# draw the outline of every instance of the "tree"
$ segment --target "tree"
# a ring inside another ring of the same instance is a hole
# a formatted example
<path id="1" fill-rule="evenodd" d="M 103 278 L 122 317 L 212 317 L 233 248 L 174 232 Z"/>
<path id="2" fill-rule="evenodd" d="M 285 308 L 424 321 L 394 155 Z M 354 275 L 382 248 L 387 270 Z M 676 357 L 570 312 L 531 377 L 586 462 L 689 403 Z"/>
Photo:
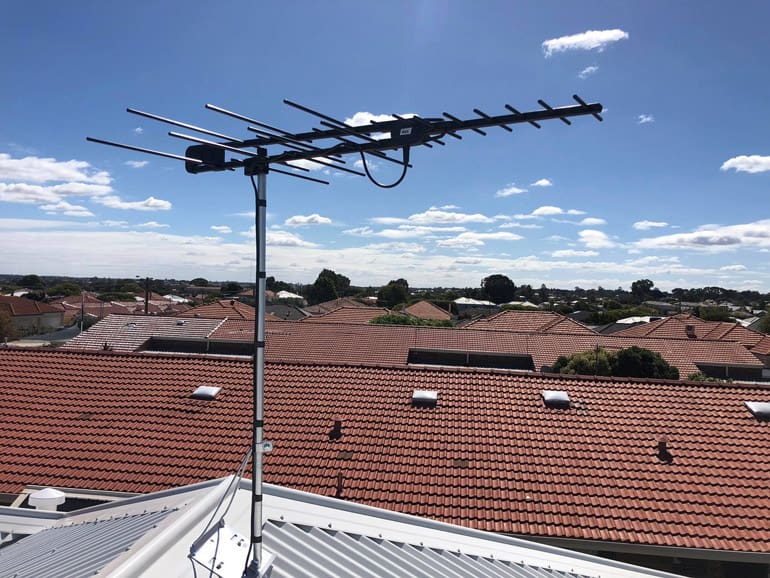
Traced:
<path id="1" fill-rule="evenodd" d="M 11 341 L 19 338 L 19 336 L 10 316 L 4 311 L 0 311 L 0 344 L 6 340 Z"/>
<path id="2" fill-rule="evenodd" d="M 763 333 L 770 334 L 770 313 L 766 313 L 762 318 L 759 326 L 759 330 Z"/>
<path id="3" fill-rule="evenodd" d="M 615 364 L 612 370 L 612 375 L 618 376 L 637 377 L 647 377 L 665 379 L 679 379 L 679 373 L 678 369 L 669 365 L 659 354 L 643 348 L 633 346 L 617 352 L 616 357 Z"/>
<path id="4" fill-rule="evenodd" d="M 70 296 L 79 295 L 82 291 L 81 287 L 77 284 L 73 282 L 69 281 L 65 281 L 50 287 L 48 290 L 49 295 L 54 296 Z"/>
<path id="5" fill-rule="evenodd" d="M 235 282 L 228 282 L 221 286 L 220 291 L 221 295 L 226 297 L 229 296 L 234 295 L 242 291 L 243 287 L 239 283 Z"/>
<path id="6" fill-rule="evenodd" d="M 17 281 L 17 285 L 24 288 L 31 289 L 43 289 L 45 286 L 45 284 L 39 276 L 34 274 L 32 275 L 27 275 L 23 276 Z"/>
<path id="7" fill-rule="evenodd" d="M 190 285 L 197 287 L 207 287 L 209 286 L 209 282 L 204 278 L 195 278 L 190 281 Z"/>
<path id="8" fill-rule="evenodd" d="M 636 301 L 640 303 L 648 299 L 655 283 L 648 279 L 641 279 L 632 283 L 631 288 L 631 292 Z"/>
<path id="9" fill-rule="evenodd" d="M 514 300 L 516 290 L 516 286 L 507 276 L 499 274 L 495 274 L 487 277 L 482 280 L 482 289 L 487 298 L 495 303 L 505 303 Z"/>
<path id="10" fill-rule="evenodd" d="M 552 368 L 554 372 L 565 374 L 594 375 L 599 375 L 623 377 L 645 377 L 661 379 L 679 379 L 679 373 L 678 369 L 668 364 L 659 354 L 643 348 L 633 346 L 619 351 L 608 351 L 599 347 L 593 350 L 573 354 L 569 356 L 560 356 Z"/>
<path id="11" fill-rule="evenodd" d="M 378 305 L 390 308 L 407 301 L 409 293 L 408 288 L 408 283 L 405 279 L 401 278 L 396 280 L 392 280 L 380 289 L 377 296 L 378 300 Z"/>

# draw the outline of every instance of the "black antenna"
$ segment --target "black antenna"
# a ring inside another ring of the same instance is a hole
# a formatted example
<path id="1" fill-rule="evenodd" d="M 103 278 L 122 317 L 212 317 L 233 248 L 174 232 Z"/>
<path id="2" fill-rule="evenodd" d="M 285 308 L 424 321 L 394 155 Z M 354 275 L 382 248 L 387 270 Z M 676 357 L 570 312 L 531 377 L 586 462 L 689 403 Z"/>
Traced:
<path id="1" fill-rule="evenodd" d="M 510 114 L 491 116 L 477 108 L 472 109 L 478 117 L 464 120 L 445 112 L 442 117 L 428 117 L 391 115 L 391 120 L 372 121 L 368 124 L 354 126 L 289 100 L 284 100 L 285 104 L 319 118 L 324 129 L 313 128 L 309 131 L 295 133 L 280 129 L 218 106 L 206 104 L 205 108 L 250 124 L 246 130 L 256 134 L 256 138 L 237 138 L 165 117 L 129 108 L 130 113 L 219 139 L 215 141 L 171 131 L 169 136 L 197 143 L 187 147 L 184 155 L 164 152 L 88 137 L 88 141 L 177 160 L 183 161 L 187 172 L 194 174 L 242 168 L 251 181 L 255 195 L 256 263 L 253 386 L 251 545 L 243 573 L 243 577 L 256 578 L 269 575 L 270 569 L 262 554 L 262 486 L 263 458 L 272 448 L 272 444 L 263 439 L 264 406 L 265 287 L 266 197 L 267 173 L 271 172 L 323 184 L 330 184 L 324 180 L 296 173 L 309 170 L 295 164 L 303 160 L 355 175 L 365 175 L 378 187 L 391 188 L 402 182 L 410 167 L 410 148 L 417 146 L 433 148 L 433 144 L 447 145 L 442 139 L 447 135 L 457 140 L 463 139 L 459 132 L 469 130 L 486 137 L 485 127 L 499 127 L 511 133 L 510 125 L 528 123 L 539 129 L 541 121 L 557 119 L 569 125 L 568 117 L 591 115 L 601 122 L 602 105 L 598 103 L 589 104 L 574 94 L 575 105 L 553 108 L 542 100 L 537 101 L 543 109 L 523 113 L 509 105 L 504 105 Z M 367 163 L 367 155 L 402 166 L 402 174 L 395 182 L 388 184 L 379 183 L 373 178 Z M 358 154 L 362 160 L 364 173 L 338 165 L 346 163 L 341 158 L 349 154 Z M 401 150 L 402 159 L 392 158 L 385 152 Z M 275 164 L 290 167 L 291 171 L 275 168 Z M 245 158 L 226 158 L 226 152 Z"/>

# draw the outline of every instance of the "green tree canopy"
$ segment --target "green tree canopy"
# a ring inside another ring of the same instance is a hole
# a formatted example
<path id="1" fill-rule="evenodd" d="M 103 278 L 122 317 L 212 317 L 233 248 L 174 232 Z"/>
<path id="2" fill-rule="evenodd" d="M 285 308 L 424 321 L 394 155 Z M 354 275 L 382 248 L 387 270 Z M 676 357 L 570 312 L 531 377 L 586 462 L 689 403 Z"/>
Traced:
<path id="1" fill-rule="evenodd" d="M 33 275 L 26 275 L 19 278 L 16 285 L 29 289 L 43 289 L 45 286 L 45 284 L 41 278 L 37 275 L 31 274 Z"/>
<path id="2" fill-rule="evenodd" d="M 494 274 L 483 279 L 481 284 L 484 295 L 491 301 L 495 303 L 505 303 L 514 300 L 516 291 L 516 285 L 507 276 L 500 274 Z"/>
<path id="3" fill-rule="evenodd" d="M 679 379 L 679 370 L 666 362 L 659 354 L 643 348 L 633 346 L 619 351 L 608 351 L 599 347 L 593 350 L 573 354 L 569 356 L 560 356 L 552 368 L 553 372 L 566 374 L 616 376 L 621 377 L 645 377 L 661 379 Z"/>
<path id="4" fill-rule="evenodd" d="M 407 301 L 409 293 L 408 287 L 408 283 L 405 279 L 401 278 L 396 280 L 392 280 L 380 289 L 377 295 L 378 301 L 378 305 L 390 308 L 392 308 Z"/>
<path id="5" fill-rule="evenodd" d="M 191 286 L 202 287 L 208 287 L 209 283 L 205 278 L 202 278 L 198 277 L 200 278 L 195 278 L 190 281 Z"/>

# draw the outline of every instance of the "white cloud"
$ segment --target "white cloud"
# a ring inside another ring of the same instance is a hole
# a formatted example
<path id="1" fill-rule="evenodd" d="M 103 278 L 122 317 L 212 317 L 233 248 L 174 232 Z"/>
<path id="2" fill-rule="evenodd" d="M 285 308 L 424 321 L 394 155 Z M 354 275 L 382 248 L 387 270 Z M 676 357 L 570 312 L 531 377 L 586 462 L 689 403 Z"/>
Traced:
<path id="1" fill-rule="evenodd" d="M 582 226 L 599 226 L 604 225 L 607 223 L 604 219 L 592 217 L 588 217 L 577 223 Z"/>
<path id="2" fill-rule="evenodd" d="M 541 229 L 543 225 L 539 225 L 534 223 L 527 223 L 511 222 L 509 223 L 505 223 L 499 226 L 500 229 L 512 228 L 531 229 Z"/>
<path id="3" fill-rule="evenodd" d="M 729 265 L 720 267 L 720 271 L 731 271 L 735 272 L 742 271 L 748 270 L 746 269 L 748 268 L 743 265 L 737 264 L 733 265 Z"/>
<path id="4" fill-rule="evenodd" d="M 639 114 L 637 122 L 638 124 L 642 124 L 653 123 L 655 120 L 652 114 Z"/>
<path id="5" fill-rule="evenodd" d="M 617 29 L 609 30 L 590 30 L 576 34 L 547 40 L 541 43 L 546 57 L 549 57 L 555 53 L 573 50 L 594 50 L 602 51 L 608 44 L 629 38 L 629 34 L 623 30 Z"/>
<path id="6" fill-rule="evenodd" d="M 364 237 L 379 237 L 395 239 L 414 238 L 424 237 L 425 238 L 436 237 L 443 234 L 462 232 L 466 230 L 463 226 L 446 227 L 405 225 L 400 225 L 394 229 L 385 229 L 377 231 L 367 226 L 354 228 L 342 231 L 345 234 Z"/>
<path id="7" fill-rule="evenodd" d="M 286 226 L 297 227 L 311 225 L 316 225 L 331 224 L 332 220 L 328 217 L 324 217 L 314 213 L 310 215 L 296 215 L 286 219 L 284 223 Z"/>
<path id="8" fill-rule="evenodd" d="M 133 132 L 138 135 L 139 135 L 143 134 L 144 130 L 141 126 L 133 129 Z"/>
<path id="9" fill-rule="evenodd" d="M 344 122 L 351 126 L 362 126 L 371 124 L 373 122 L 383 122 L 392 120 L 396 120 L 394 116 L 386 114 L 374 114 L 363 111 L 355 113 L 352 117 L 345 118 Z M 375 139 L 390 138 L 390 133 L 373 133 L 368 136 Z M 413 113 L 398 114 L 403 118 L 409 118 L 416 115 Z"/>
<path id="10" fill-rule="evenodd" d="M 770 156 L 750 155 L 742 155 L 729 159 L 724 162 L 720 168 L 723 172 L 733 168 L 737 172 L 758 173 L 770 171 Z"/>
<path id="11" fill-rule="evenodd" d="M 102 226 L 110 228 L 128 228 L 128 221 L 112 220 L 105 220 L 100 222 Z"/>
<path id="12" fill-rule="evenodd" d="M 139 228 L 154 229 L 169 228 L 171 225 L 159 223 L 155 221 L 149 221 L 135 226 Z"/>
<path id="13" fill-rule="evenodd" d="M 589 66 L 585 68 L 577 75 L 581 79 L 585 79 L 590 76 L 598 72 L 599 68 L 598 66 Z"/>
<path id="14" fill-rule="evenodd" d="M 92 212 L 83 206 L 73 205 L 65 201 L 60 201 L 54 204 L 41 205 L 39 208 L 49 214 L 60 214 L 73 217 L 93 217 L 94 215 Z"/>
<path id="15" fill-rule="evenodd" d="M 0 201 L 26 204 L 49 203 L 56 203 L 60 201 L 61 197 L 51 191 L 49 187 L 44 187 L 37 185 L 31 185 L 23 183 L 0 183 Z"/>
<path id="16" fill-rule="evenodd" d="M 108 172 L 93 170 L 88 162 L 73 160 L 60 162 L 53 158 L 27 157 L 19 159 L 13 159 L 7 154 L 0 153 L 0 179 L 15 181 L 24 181 L 40 183 L 51 181 L 61 181 L 68 182 L 77 181 L 107 185 L 112 181 Z"/>
<path id="17" fill-rule="evenodd" d="M 596 256 L 600 253 L 590 250 L 575 250 L 567 249 L 565 250 L 561 250 L 553 251 L 551 254 L 552 257 L 557 258 L 582 257 L 591 257 Z"/>
<path id="18" fill-rule="evenodd" d="M 455 205 L 451 204 L 447 204 L 449 205 L 445 205 L 438 207 L 442 210 L 453 210 L 460 209 L 460 206 Z"/>
<path id="19" fill-rule="evenodd" d="M 715 253 L 745 248 L 770 248 L 770 218 L 749 223 L 725 226 L 715 225 L 709 225 L 701 227 L 691 233 L 680 233 L 639 240 L 634 246 L 643 249 L 688 249 Z"/>
<path id="20" fill-rule="evenodd" d="M 133 168 L 142 168 L 148 165 L 149 161 L 144 160 L 146 161 L 126 161 L 124 164 Z"/>
<path id="21" fill-rule="evenodd" d="M 411 215 L 407 218 L 385 217 L 378 217 L 370 219 L 371 222 L 382 224 L 422 224 L 426 225 L 435 224 L 452 224 L 477 223 L 491 223 L 495 220 L 482 214 L 470 214 L 440 210 L 434 206 L 424 212 Z"/>
<path id="22" fill-rule="evenodd" d="M 570 209 L 566 211 L 566 214 L 571 215 L 582 215 L 586 213 L 586 211 L 574 209 Z"/>
<path id="23" fill-rule="evenodd" d="M 464 232 L 452 238 L 437 241 L 437 246 L 451 248 L 466 248 L 483 246 L 485 240 L 517 241 L 523 239 L 523 237 L 513 233 L 501 232 L 484 233 L 470 232 Z"/>
<path id="24" fill-rule="evenodd" d="M 220 226 L 216 225 L 214 225 L 210 227 L 210 229 L 216 232 L 223 234 L 228 234 L 232 232 L 232 231 L 231 227 L 224 225 Z"/>
<path id="25" fill-rule="evenodd" d="M 564 214 L 564 210 L 559 207 L 553 206 L 541 206 L 534 210 L 530 215 L 540 217 L 544 216 L 559 215 Z"/>
<path id="26" fill-rule="evenodd" d="M 286 231 L 268 231 L 266 234 L 266 240 L 268 245 L 278 246 L 299 247 L 317 247 L 317 244 L 303 240 L 300 236 Z"/>
<path id="27" fill-rule="evenodd" d="M 527 192 L 527 189 L 517 187 L 513 184 L 506 185 L 506 187 L 495 192 L 495 197 L 506 197 L 523 193 Z"/>
<path id="28" fill-rule="evenodd" d="M 648 230 L 652 228 L 661 228 L 669 226 L 669 223 L 665 222 L 654 221 L 646 220 L 641 221 L 633 222 L 633 228 L 639 230 Z"/>
<path id="29" fill-rule="evenodd" d="M 579 232 L 579 241 L 589 248 L 592 249 L 611 248 L 617 245 L 603 232 L 591 229 L 587 229 Z"/>
<path id="30" fill-rule="evenodd" d="M 124 210 L 134 210 L 147 211 L 170 210 L 173 205 L 168 201 L 155 198 L 151 196 L 142 201 L 136 201 L 130 202 L 121 200 L 119 196 L 106 196 L 102 197 L 95 197 L 93 200 L 109 208 Z"/>
<path id="31" fill-rule="evenodd" d="M 553 184 L 551 180 L 547 178 L 542 178 L 530 184 L 530 186 L 537 187 L 549 187 Z"/>

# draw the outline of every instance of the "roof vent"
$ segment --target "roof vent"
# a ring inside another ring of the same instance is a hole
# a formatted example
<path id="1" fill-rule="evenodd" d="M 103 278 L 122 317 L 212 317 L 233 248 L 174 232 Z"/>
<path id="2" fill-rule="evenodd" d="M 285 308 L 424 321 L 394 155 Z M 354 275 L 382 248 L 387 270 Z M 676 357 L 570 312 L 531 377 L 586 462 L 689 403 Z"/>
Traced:
<path id="1" fill-rule="evenodd" d="M 688 338 L 695 338 L 696 336 L 695 330 L 695 326 L 691 324 L 687 324 L 685 327 L 686 334 Z"/>
<path id="2" fill-rule="evenodd" d="M 176 322 L 176 325 L 181 326 L 186 324 L 186 320 L 182 319 L 178 319 Z"/>
<path id="3" fill-rule="evenodd" d="M 758 420 L 766 421 L 770 420 L 770 402 L 753 402 L 746 401 L 744 404 Z"/>
<path id="4" fill-rule="evenodd" d="M 438 392 L 430 390 L 414 390 L 412 397 L 412 405 L 416 407 L 435 407 L 437 404 Z"/>
<path id="5" fill-rule="evenodd" d="M 543 390 L 541 393 L 546 407 L 553 408 L 565 409 L 570 407 L 570 399 L 567 392 L 562 390 Z"/>
<path id="6" fill-rule="evenodd" d="M 191 395 L 192 398 L 209 400 L 214 399 L 221 389 L 221 387 L 211 386 L 199 386 Z"/>
<path id="7" fill-rule="evenodd" d="M 46 488 L 30 494 L 28 500 L 29 505 L 34 507 L 38 510 L 49 511 L 56 511 L 58 506 L 64 503 L 66 499 L 64 492 L 51 488 Z"/>

